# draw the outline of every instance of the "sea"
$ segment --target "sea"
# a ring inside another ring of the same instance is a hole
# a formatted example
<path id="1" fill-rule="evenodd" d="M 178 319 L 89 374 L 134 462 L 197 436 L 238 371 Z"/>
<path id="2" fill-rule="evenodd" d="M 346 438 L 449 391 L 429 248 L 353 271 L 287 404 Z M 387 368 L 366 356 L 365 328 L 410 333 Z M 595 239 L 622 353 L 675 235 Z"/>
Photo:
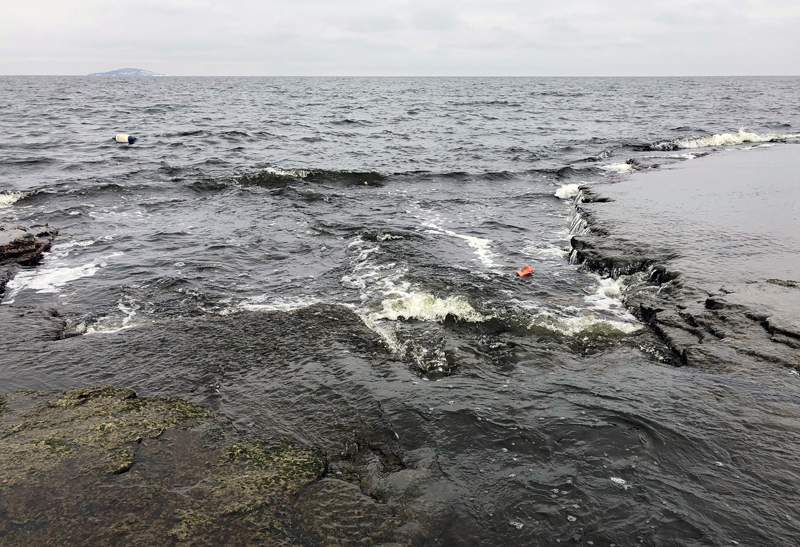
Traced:
<path id="1" fill-rule="evenodd" d="M 786 367 L 709 368 L 677 365 L 660 339 L 623 304 L 624 280 L 594 273 L 570 258 L 577 196 L 585 185 L 601 187 L 711 162 L 800 143 L 800 77 L 614 78 L 215 78 L 4 77 L 0 77 L 0 221 L 56 227 L 60 232 L 41 264 L 17 273 L 0 300 L 0 392 L 108 384 L 134 389 L 141 396 L 177 396 L 206 405 L 245 435 L 268 443 L 284 437 L 324 448 L 328 457 L 327 479 L 357 484 L 363 497 L 340 499 L 368 515 L 352 523 L 309 495 L 302 506 L 330 520 L 330 542 L 396 544 L 401 536 L 414 545 L 780 546 L 800 545 L 800 375 Z M 694 256 L 719 243 L 720 233 L 684 225 L 674 252 Z M 763 221 L 781 194 L 759 193 Z M 638 208 L 630 214 L 642 223 L 659 212 Z M 799 226 L 789 216 L 780 220 L 794 239 Z M 709 183 L 724 195 L 726 180 L 712 175 Z M 118 132 L 138 138 L 133 145 L 115 143 Z M 527 264 L 535 271 L 524 278 L 514 273 Z M 640 237 L 659 238 L 651 228 Z M 386 528 L 387 513 L 398 525 Z"/>

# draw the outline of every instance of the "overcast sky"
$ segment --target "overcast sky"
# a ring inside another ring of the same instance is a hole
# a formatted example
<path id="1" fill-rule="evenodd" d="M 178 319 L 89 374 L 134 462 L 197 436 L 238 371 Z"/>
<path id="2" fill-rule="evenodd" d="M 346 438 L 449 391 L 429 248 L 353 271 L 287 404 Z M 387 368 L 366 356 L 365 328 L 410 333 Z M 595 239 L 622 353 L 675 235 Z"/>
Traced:
<path id="1" fill-rule="evenodd" d="M 7 0 L 0 11 L 0 74 L 80 74 L 132 67 L 174 75 L 698 75 L 800 75 L 800 0 L 334 0 L 130 0 Z"/>

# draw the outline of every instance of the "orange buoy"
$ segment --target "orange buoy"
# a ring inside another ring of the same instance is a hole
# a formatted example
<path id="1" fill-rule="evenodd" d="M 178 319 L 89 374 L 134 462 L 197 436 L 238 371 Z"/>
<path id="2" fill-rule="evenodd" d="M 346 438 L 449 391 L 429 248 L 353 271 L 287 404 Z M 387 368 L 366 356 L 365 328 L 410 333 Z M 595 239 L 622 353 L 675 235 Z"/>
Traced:
<path id="1" fill-rule="evenodd" d="M 526 264 L 524 267 L 516 271 L 516 274 L 520 277 L 525 277 L 531 275 L 534 271 L 532 267 L 530 265 Z"/>

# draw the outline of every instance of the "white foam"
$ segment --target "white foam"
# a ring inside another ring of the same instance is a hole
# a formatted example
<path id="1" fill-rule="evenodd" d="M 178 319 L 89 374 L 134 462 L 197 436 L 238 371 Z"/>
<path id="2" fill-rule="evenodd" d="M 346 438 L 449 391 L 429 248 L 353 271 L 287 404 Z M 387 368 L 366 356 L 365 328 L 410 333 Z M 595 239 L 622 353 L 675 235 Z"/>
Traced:
<path id="1" fill-rule="evenodd" d="M 569 337 L 591 334 L 619 336 L 632 334 L 642 329 L 642 325 L 624 306 L 620 299 L 624 286 L 609 277 L 605 279 L 595 276 L 598 282 L 595 292 L 584 297 L 586 307 L 545 308 L 536 302 L 524 301 L 516 301 L 517 306 L 529 312 L 530 320 L 527 328 L 543 328 Z"/>
<path id="2" fill-rule="evenodd" d="M 555 192 L 555 196 L 561 199 L 572 199 L 576 197 L 580 192 L 579 184 L 567 184 L 562 186 Z"/>
<path id="3" fill-rule="evenodd" d="M 372 258 L 373 254 L 379 253 L 381 249 L 380 244 L 373 243 L 365 240 L 361 236 L 357 236 L 348 245 L 348 251 L 356 253 L 351 260 L 351 272 L 341 278 L 342 284 L 346 287 L 360 290 L 362 301 L 368 298 L 376 291 L 387 295 L 394 290 L 399 279 L 405 272 L 405 268 L 398 268 L 395 263 L 385 264 L 378 264 Z"/>
<path id="4" fill-rule="evenodd" d="M 669 158 L 685 160 L 691 160 L 696 159 L 697 156 L 692 154 L 687 153 L 685 154 L 677 154 L 668 156 Z"/>
<path id="5" fill-rule="evenodd" d="M 596 276 L 598 284 L 596 291 L 592 294 L 585 297 L 584 299 L 588 305 L 588 308 L 594 310 L 613 313 L 615 317 L 627 322 L 638 324 L 636 318 L 631 314 L 627 310 L 620 299 L 624 290 L 624 276 L 616 280 L 612 278 L 603 278 Z"/>
<path id="6" fill-rule="evenodd" d="M 104 334 L 112 334 L 134 327 L 133 321 L 137 317 L 140 307 L 134 299 L 130 298 L 119 300 L 117 308 L 124 315 L 121 319 L 117 316 L 110 316 L 102 318 L 90 325 L 83 323 L 72 329 L 78 332 L 82 331 L 84 335 Z"/>
<path id="7" fill-rule="evenodd" d="M 354 309 L 367 327 L 381 337 L 387 346 L 398 358 L 410 360 L 423 372 L 429 372 L 435 370 L 444 371 L 449 367 L 445 351 L 441 347 L 437 347 L 433 344 L 409 338 L 401 342 L 398 337 L 397 323 L 385 319 L 381 313 L 371 313 L 361 309 Z"/>
<path id="8" fill-rule="evenodd" d="M 485 267 L 497 269 L 501 267 L 493 261 L 494 254 L 489 250 L 492 243 L 491 239 L 482 238 L 460 234 L 453 231 L 442 228 L 430 222 L 424 223 L 424 225 L 432 229 L 428 233 L 448 235 L 466 241 L 469 247 L 474 249 L 474 253 Z"/>
<path id="9" fill-rule="evenodd" d="M 622 487 L 626 490 L 631 487 L 630 486 L 625 479 L 615 477 L 611 477 L 610 480 L 615 484 Z"/>
<path id="10" fill-rule="evenodd" d="M 262 170 L 262 172 L 270 174 L 279 177 L 296 178 L 305 178 L 314 173 L 309 170 L 292 169 L 284 170 L 285 169 L 275 168 L 270 167 Z"/>
<path id="11" fill-rule="evenodd" d="M 736 145 L 746 143 L 760 143 L 791 139 L 800 137 L 800 135 L 782 134 L 759 134 L 747 132 L 743 128 L 737 133 L 726 133 L 707 136 L 690 137 L 659 143 L 653 146 L 654 149 L 661 150 L 690 149 L 718 146 L 725 146 Z"/>
<path id="12" fill-rule="evenodd" d="M 633 165 L 625 163 L 621 163 L 619 164 L 612 164 L 601 166 L 601 170 L 602 169 L 608 172 L 612 172 L 621 174 L 630 173 L 633 171 Z"/>
<path id="13" fill-rule="evenodd" d="M 574 336 L 583 334 L 628 335 L 641 329 L 641 326 L 627 322 L 604 318 L 595 315 L 573 316 L 559 316 L 544 312 L 532 319 L 529 328 L 542 328 L 568 336 Z"/>
<path id="14" fill-rule="evenodd" d="M 322 300 L 310 297 L 302 297 L 295 299 L 286 300 L 281 298 L 273 298 L 265 295 L 263 296 L 253 297 L 243 302 L 236 304 L 220 313 L 222 315 L 227 315 L 233 311 L 239 311 L 243 310 L 268 312 L 275 311 L 287 312 L 309 307 L 323 302 Z"/>
<path id="15" fill-rule="evenodd" d="M 70 249 L 77 247 L 85 248 L 91 246 L 96 242 L 94 240 L 90 240 L 82 241 L 73 240 L 65 243 L 59 243 L 52 246 L 51 251 L 51 255 L 58 257 L 63 257 L 69 254 Z"/>
<path id="16" fill-rule="evenodd" d="M 73 267 L 47 267 L 40 270 L 30 270 L 21 272 L 8 283 L 9 295 L 5 303 L 10 304 L 18 293 L 24 290 L 33 290 L 39 293 L 58 293 L 63 286 L 72 281 L 85 277 L 93 276 L 100 268 L 99 264 L 92 262 L 81 266 Z"/>
<path id="17" fill-rule="evenodd" d="M 760 144 L 747 147 L 746 147 L 741 150 L 750 150 L 775 147 L 774 146 L 774 144 L 770 143 L 763 143 L 765 144 Z"/>
<path id="18" fill-rule="evenodd" d="M 10 304 L 14 302 L 14 297 L 24 290 L 32 290 L 38 293 L 58 293 L 65 285 L 80 278 L 94 276 L 98 270 L 107 266 L 106 260 L 123 255 L 123 252 L 116 252 L 96 259 L 92 262 L 77 266 L 68 266 L 64 260 L 74 247 L 87 247 L 95 242 L 90 240 L 88 241 L 74 241 L 54 245 L 51 251 L 45 254 L 46 259 L 43 266 L 32 270 L 25 270 L 16 275 L 7 285 L 7 292 L 4 304 Z"/>
<path id="19" fill-rule="evenodd" d="M 0 208 L 9 207 L 14 203 L 28 195 L 28 194 L 24 192 L 14 191 L 8 191 L 6 192 L 0 192 Z"/>
<path id="20" fill-rule="evenodd" d="M 450 296 L 443 299 L 424 292 L 412 292 L 393 298 L 384 299 L 381 303 L 382 311 L 371 314 L 370 319 L 374 320 L 385 319 L 396 321 L 402 319 L 411 319 L 440 322 L 444 321 L 447 316 L 451 315 L 463 321 L 474 322 L 482 322 L 488 318 L 476 311 L 462 295 Z"/>
<path id="21" fill-rule="evenodd" d="M 567 257 L 568 253 L 565 249 L 553 246 L 543 247 L 538 247 L 535 245 L 529 245 L 520 250 L 523 254 L 542 259 L 557 259 L 562 260 Z"/>

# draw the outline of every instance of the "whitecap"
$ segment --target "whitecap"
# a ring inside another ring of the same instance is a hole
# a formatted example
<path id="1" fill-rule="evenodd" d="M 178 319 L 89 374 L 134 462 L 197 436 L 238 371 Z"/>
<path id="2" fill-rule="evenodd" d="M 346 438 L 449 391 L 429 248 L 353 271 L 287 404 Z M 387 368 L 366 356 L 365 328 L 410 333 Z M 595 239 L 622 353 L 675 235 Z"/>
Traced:
<path id="1" fill-rule="evenodd" d="M 651 147 L 656 150 L 667 150 L 690 149 L 718 146 L 724 146 L 737 145 L 745 143 L 761 143 L 777 141 L 796 138 L 800 137 L 800 135 L 780 134 L 761 134 L 746 132 L 743 127 L 736 133 L 730 133 L 716 134 L 708 136 L 702 136 L 688 137 L 659 143 Z"/>
<path id="2" fill-rule="evenodd" d="M 283 169 L 270 167 L 262 170 L 261 172 L 280 177 L 295 178 L 305 178 L 314 173 L 310 170 L 292 169 Z"/>
<path id="3" fill-rule="evenodd" d="M 28 194 L 24 192 L 14 191 L 8 191 L 6 192 L 0 192 L 0 208 L 9 207 L 14 203 L 27 196 Z"/>
<path id="4" fill-rule="evenodd" d="M 580 189 L 578 184 L 567 184 L 562 186 L 555 192 L 555 196 L 561 199 L 573 199 L 580 193 Z"/>
<path id="5" fill-rule="evenodd" d="M 425 292 L 413 292 L 401 295 L 397 297 L 384 299 L 381 303 L 383 309 L 370 315 L 371 320 L 386 319 L 393 321 L 402 319 L 409 320 L 413 319 L 425 321 L 443 322 L 448 315 L 455 317 L 460 320 L 470 322 L 482 322 L 488 318 L 475 310 L 464 297 L 459 295 L 451 296 L 442 299 Z"/>
<path id="6" fill-rule="evenodd" d="M 627 482 L 627 481 L 621 478 L 615 477 L 611 477 L 610 480 L 615 484 L 627 490 L 630 486 Z"/>

